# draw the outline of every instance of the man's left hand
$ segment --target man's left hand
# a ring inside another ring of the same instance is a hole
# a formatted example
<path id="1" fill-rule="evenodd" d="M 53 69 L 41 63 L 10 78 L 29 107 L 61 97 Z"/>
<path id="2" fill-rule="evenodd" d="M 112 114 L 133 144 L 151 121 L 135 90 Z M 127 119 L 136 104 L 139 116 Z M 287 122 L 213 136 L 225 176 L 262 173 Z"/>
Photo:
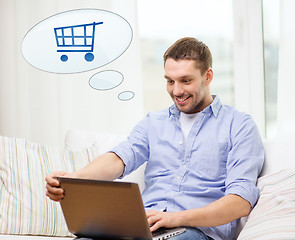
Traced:
<path id="1" fill-rule="evenodd" d="M 158 211 L 152 210 L 150 210 L 146 212 L 147 216 L 148 224 L 151 226 L 150 229 L 152 233 L 154 231 L 161 227 L 171 228 L 180 226 L 179 221 L 179 216 L 178 212 L 171 212 L 173 213 L 167 212 Z"/>

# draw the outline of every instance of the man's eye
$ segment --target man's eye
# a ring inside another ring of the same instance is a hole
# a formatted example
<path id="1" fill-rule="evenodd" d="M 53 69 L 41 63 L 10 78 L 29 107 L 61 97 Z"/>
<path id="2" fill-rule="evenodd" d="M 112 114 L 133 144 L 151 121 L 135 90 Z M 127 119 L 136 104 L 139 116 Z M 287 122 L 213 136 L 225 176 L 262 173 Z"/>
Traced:
<path id="1" fill-rule="evenodd" d="M 189 83 L 191 81 L 186 79 L 181 81 L 184 83 Z"/>

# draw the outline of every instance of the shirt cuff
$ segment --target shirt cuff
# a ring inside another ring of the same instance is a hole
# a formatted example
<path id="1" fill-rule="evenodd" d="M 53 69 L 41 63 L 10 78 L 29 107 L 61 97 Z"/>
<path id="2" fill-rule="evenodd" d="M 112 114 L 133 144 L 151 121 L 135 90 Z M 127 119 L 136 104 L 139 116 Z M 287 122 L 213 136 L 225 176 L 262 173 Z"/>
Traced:
<path id="1" fill-rule="evenodd" d="M 226 190 L 225 193 L 226 195 L 231 194 L 233 194 L 238 195 L 250 203 L 252 208 L 253 208 L 257 201 L 259 197 L 260 192 L 258 188 L 254 185 L 252 183 L 250 187 L 249 184 L 250 183 L 243 182 L 245 183 L 234 184 L 230 185 Z"/>
<path id="2" fill-rule="evenodd" d="M 133 166 L 132 162 L 131 162 L 127 160 L 131 158 L 129 158 L 128 155 L 127 151 L 124 151 L 124 148 L 121 148 L 119 143 L 119 146 L 117 147 L 115 147 L 109 151 L 115 153 L 123 162 L 125 166 L 124 169 L 123 174 L 118 178 L 121 179 L 125 177 L 125 176 L 130 174 L 133 170 Z"/>

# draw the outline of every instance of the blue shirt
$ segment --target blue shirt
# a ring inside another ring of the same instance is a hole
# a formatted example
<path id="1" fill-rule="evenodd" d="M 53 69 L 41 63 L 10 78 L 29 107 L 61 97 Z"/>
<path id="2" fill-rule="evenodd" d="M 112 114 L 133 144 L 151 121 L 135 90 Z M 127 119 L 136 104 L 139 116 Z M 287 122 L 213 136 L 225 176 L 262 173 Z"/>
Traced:
<path id="1" fill-rule="evenodd" d="M 216 95 L 211 105 L 204 109 L 194 123 L 188 137 L 184 139 L 179 120 L 180 111 L 174 105 L 167 109 L 159 112 L 151 113 L 135 127 L 126 141 L 120 144 L 112 150 L 124 161 L 125 165 L 124 175 L 128 174 L 147 161 L 145 173 L 145 189 L 142 194 L 144 204 L 146 209 L 165 209 L 171 212 L 203 207 L 228 194 L 237 194 L 249 202 L 253 208 L 260 193 L 255 183 L 264 163 L 264 150 L 258 130 L 252 118 L 247 114 L 239 112 L 233 107 L 222 105 L 219 99 Z M 237 221 L 231 223 L 216 227 L 199 227 L 203 232 L 215 239 L 225 240 L 233 237 Z"/>

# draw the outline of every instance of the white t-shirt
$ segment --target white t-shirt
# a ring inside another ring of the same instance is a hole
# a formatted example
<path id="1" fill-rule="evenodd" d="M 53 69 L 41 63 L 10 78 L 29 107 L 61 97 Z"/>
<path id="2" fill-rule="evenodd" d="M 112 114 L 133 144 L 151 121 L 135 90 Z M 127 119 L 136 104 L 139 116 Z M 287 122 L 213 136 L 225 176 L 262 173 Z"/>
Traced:
<path id="1" fill-rule="evenodd" d="M 184 135 L 185 139 L 186 139 L 195 121 L 198 117 L 200 114 L 200 112 L 191 114 L 187 114 L 182 112 L 180 112 L 180 117 L 179 119 L 182 131 Z"/>

